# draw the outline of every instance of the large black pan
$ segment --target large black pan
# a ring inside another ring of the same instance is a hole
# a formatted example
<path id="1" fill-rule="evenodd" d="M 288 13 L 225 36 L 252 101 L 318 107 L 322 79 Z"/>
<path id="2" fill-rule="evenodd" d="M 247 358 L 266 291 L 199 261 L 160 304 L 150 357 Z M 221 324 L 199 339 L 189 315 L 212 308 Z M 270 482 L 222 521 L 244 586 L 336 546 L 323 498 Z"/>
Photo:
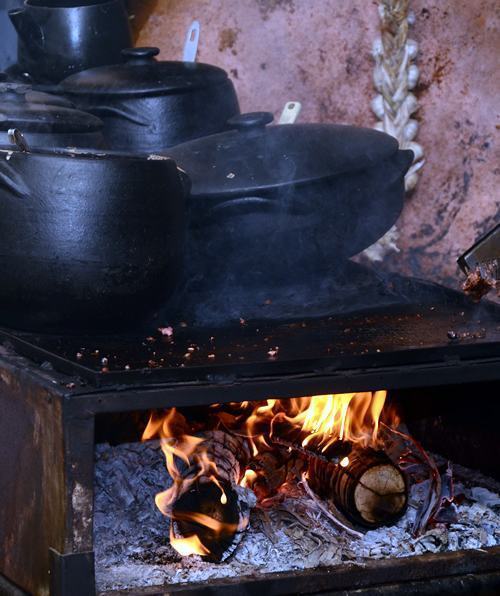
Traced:
<path id="1" fill-rule="evenodd" d="M 380 238 L 395 222 L 403 206 L 404 176 L 412 160 L 412 151 L 400 151 L 395 138 L 375 130 L 328 124 L 300 124 L 267 126 L 273 119 L 270 113 L 253 113 L 235 117 L 228 122 L 234 130 L 182 144 L 169 150 L 168 154 L 188 173 L 192 182 L 190 202 L 190 227 L 200 259 L 204 258 L 225 267 L 229 262 L 246 277 L 256 270 L 265 270 L 267 276 L 289 275 L 284 266 L 287 262 L 292 272 L 300 265 L 329 270 L 341 259 L 356 254 Z"/>
<path id="2" fill-rule="evenodd" d="M 184 201 L 188 188 L 187 178 L 179 172 L 173 160 L 163 158 L 151 159 L 100 154 L 23 152 L 0 150 L 0 324 L 17 328 L 64 332 L 75 330 L 113 330 L 139 324 L 164 302 L 174 288 L 182 263 L 184 232 Z"/>
<path id="3" fill-rule="evenodd" d="M 257 300 L 275 295 L 294 297 L 299 285 L 312 288 L 342 272 L 348 259 L 373 243 L 394 224 L 403 206 L 405 174 L 412 160 L 412 151 L 399 151 L 397 140 L 376 130 L 328 124 L 298 124 L 271 126 L 272 114 L 254 113 L 234 117 L 229 124 L 234 130 L 179 145 L 168 152 L 192 179 L 192 191 L 189 203 L 189 227 L 188 270 L 185 282 L 187 300 L 196 289 L 197 303 L 192 306 L 197 313 L 201 304 L 226 300 L 235 308 L 239 305 L 243 316 L 251 311 Z"/>

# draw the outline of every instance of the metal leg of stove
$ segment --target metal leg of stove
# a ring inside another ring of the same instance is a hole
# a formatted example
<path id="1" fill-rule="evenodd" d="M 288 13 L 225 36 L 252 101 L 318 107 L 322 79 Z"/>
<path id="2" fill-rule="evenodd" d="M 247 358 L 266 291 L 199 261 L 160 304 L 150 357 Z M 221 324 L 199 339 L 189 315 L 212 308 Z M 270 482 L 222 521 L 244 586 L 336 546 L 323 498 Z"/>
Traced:
<path id="1" fill-rule="evenodd" d="M 96 592 L 95 587 L 94 552 L 76 553 L 63 555 L 50 548 L 50 592 L 51 596 L 94 596 Z"/>

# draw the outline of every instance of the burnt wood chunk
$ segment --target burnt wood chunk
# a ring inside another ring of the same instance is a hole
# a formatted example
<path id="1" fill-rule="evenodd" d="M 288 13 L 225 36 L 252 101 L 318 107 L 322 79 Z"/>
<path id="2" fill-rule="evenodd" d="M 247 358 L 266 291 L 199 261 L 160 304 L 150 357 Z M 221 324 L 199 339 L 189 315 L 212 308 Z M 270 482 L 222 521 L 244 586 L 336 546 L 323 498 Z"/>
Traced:
<path id="1" fill-rule="evenodd" d="M 249 522 L 249 509 L 255 505 L 255 498 L 252 492 L 238 485 L 243 474 L 243 470 L 250 457 L 249 445 L 242 439 L 222 431 L 215 430 L 204 433 L 199 437 L 204 439 L 198 446 L 190 458 L 191 465 L 178 466 L 181 477 L 176 480 L 178 487 L 176 497 L 171 507 L 171 538 L 188 538 L 196 534 L 206 552 L 205 559 L 215 562 L 222 562 L 233 552 Z M 207 466 L 207 461 L 212 463 Z"/>
<path id="2" fill-rule="evenodd" d="M 404 514 L 408 500 L 406 479 L 403 473 L 389 458 L 385 453 L 369 448 L 354 447 L 350 454 L 338 464 L 328 463 L 321 459 L 312 457 L 309 459 L 308 480 L 311 487 L 319 496 L 332 503 L 353 523 L 370 528 L 392 524 Z"/>

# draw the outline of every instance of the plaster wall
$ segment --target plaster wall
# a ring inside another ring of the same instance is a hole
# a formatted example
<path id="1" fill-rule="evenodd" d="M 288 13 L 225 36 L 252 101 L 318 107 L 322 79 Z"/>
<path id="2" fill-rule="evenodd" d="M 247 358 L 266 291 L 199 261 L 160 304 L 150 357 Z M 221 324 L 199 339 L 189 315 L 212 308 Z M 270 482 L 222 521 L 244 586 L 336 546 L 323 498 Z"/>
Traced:
<path id="1" fill-rule="evenodd" d="M 408 198 L 398 225 L 403 233 L 399 243 L 402 252 L 388 256 L 383 267 L 457 286 L 459 277 L 455 258 L 480 235 L 500 220 L 500 3 L 496 0 L 410 0 L 417 19 L 409 35 L 421 45 L 418 63 L 421 73 L 417 94 L 421 107 L 417 115 L 421 125 L 418 139 L 426 152 L 426 162 L 416 191 Z M 229 72 L 235 84 L 243 111 L 268 110 L 278 115 L 287 100 L 297 100 L 303 102 L 302 121 L 349 123 L 362 126 L 372 126 L 376 120 L 369 107 L 373 96 L 371 47 L 378 25 L 376 0 L 141 0 L 133 5 L 138 44 L 159 46 L 163 59 L 181 59 L 186 28 L 195 17 L 202 24 L 198 60 L 220 65 Z"/>

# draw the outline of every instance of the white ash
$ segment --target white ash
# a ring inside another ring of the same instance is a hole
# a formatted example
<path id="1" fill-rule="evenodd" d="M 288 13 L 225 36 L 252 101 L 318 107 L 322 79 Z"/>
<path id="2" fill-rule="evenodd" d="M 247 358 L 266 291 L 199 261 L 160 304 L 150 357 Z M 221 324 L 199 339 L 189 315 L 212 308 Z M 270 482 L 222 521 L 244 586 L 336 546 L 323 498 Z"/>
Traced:
<path id="1" fill-rule="evenodd" d="M 425 483 L 412 487 L 408 511 L 396 525 L 366 532 L 362 539 L 355 539 L 338 531 L 318 512 L 314 502 L 301 492 L 269 510 L 253 509 L 250 525 L 232 556 L 222 564 L 209 563 L 197 556 L 181 558 L 169 544 L 169 522 L 154 505 L 154 495 L 168 487 L 169 479 L 158 441 L 111 446 L 105 444 L 96 446 L 94 542 L 97 589 L 101 591 L 211 580 L 224 578 L 335 565 L 350 562 L 361 564 L 367 559 L 379 559 L 465 549 L 477 549 L 500 544 L 500 495 L 490 489 L 496 482 L 485 478 L 488 488 L 466 482 L 462 467 L 460 481 L 455 483 L 455 494 L 464 499 L 458 506 L 458 522 L 449 526 L 439 525 L 418 538 L 411 537 L 411 526 L 416 511 L 414 506 L 425 489 Z M 477 482 L 477 473 L 471 471 L 471 476 Z"/>

